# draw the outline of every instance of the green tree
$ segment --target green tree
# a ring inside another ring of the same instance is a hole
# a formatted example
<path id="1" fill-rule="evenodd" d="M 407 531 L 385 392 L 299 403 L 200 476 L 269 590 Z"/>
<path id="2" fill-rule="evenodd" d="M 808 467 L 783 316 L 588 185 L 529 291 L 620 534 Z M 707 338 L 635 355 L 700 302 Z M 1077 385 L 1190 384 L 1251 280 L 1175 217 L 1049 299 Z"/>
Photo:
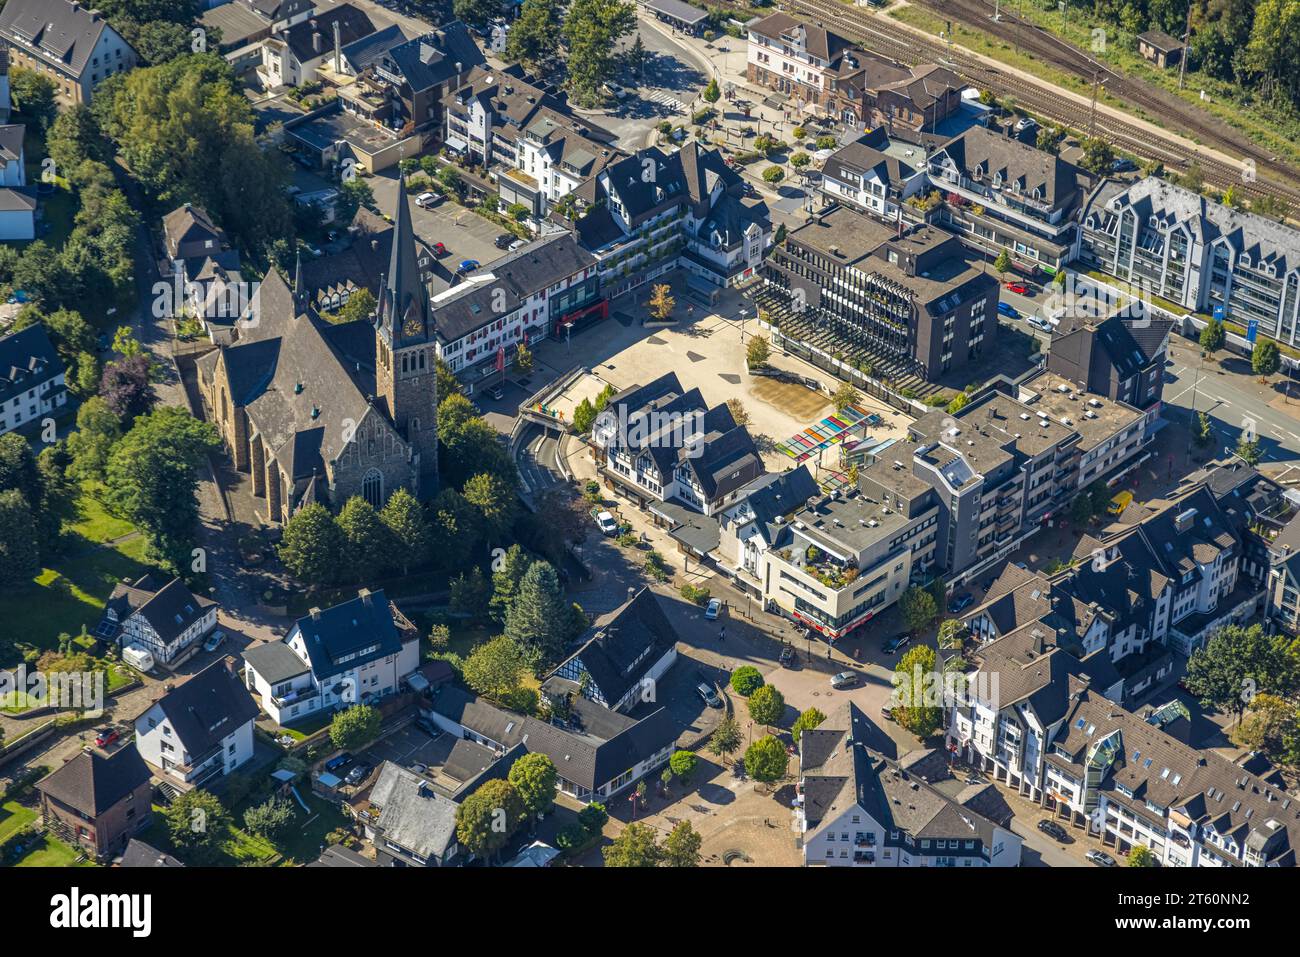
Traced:
<path id="1" fill-rule="evenodd" d="M 842 382 L 836 389 L 831 398 L 837 413 L 841 413 L 861 400 L 861 396 L 857 389 L 849 382 Z"/>
<path id="2" fill-rule="evenodd" d="M 766 182 L 774 185 L 782 181 L 785 177 L 785 172 L 780 166 L 772 165 L 764 169 L 761 175 L 762 179 Z"/>
<path id="3" fill-rule="evenodd" d="M 966 625 L 958 619 L 946 619 L 940 625 L 937 636 L 937 644 L 940 649 L 961 651 L 969 631 Z"/>
<path id="4" fill-rule="evenodd" d="M 1127 862 L 1129 867 L 1147 868 L 1157 866 L 1157 862 L 1155 856 L 1149 848 L 1143 845 L 1135 845 L 1131 850 L 1128 856 Z"/>
<path id="5" fill-rule="evenodd" d="M 463 494 L 466 500 L 479 511 L 482 529 L 492 541 L 500 541 L 509 531 L 517 517 L 518 509 L 515 487 L 496 474 L 490 473 L 481 473 L 471 477 L 465 484 Z"/>
<path id="6" fill-rule="evenodd" d="M 605 867 L 656 867 L 663 858 L 663 853 L 656 843 L 656 835 L 654 829 L 645 824 L 633 822 L 626 827 L 611 844 L 601 849 Z"/>
<path id="7" fill-rule="evenodd" d="M 364 704 L 355 704 L 336 713 L 333 718 L 329 727 L 330 740 L 334 747 L 340 750 L 351 751 L 367 746 L 377 738 L 381 729 L 382 717 L 378 709 Z M 360 689 L 353 689 L 353 694 L 357 693 Z"/>
<path id="8" fill-rule="evenodd" d="M 570 612 L 570 603 L 565 597 L 554 567 L 543 561 L 533 562 L 521 578 L 516 597 L 506 616 L 504 633 L 518 643 L 536 667 L 543 667 L 561 660 L 572 633 L 573 618 Z"/>
<path id="9" fill-rule="evenodd" d="M 558 0 L 524 0 L 519 16 L 511 27 L 507 39 L 505 58 L 513 62 L 521 62 L 533 70 L 556 59 L 558 55 L 561 21 L 561 6 Z"/>
<path id="10" fill-rule="evenodd" d="M 739 726 L 733 718 L 728 716 L 721 719 L 711 735 L 707 746 L 710 753 L 715 755 L 725 762 L 728 756 L 739 748 L 743 741 L 743 736 Z"/>
<path id="11" fill-rule="evenodd" d="M 1283 635 L 1269 636 L 1258 623 L 1247 627 L 1232 625 L 1220 628 L 1211 635 L 1203 647 L 1193 652 L 1187 663 L 1185 683 L 1187 689 L 1204 705 L 1240 717 L 1255 696 L 1262 693 L 1288 695 L 1296 689 L 1297 655 L 1293 643 Z"/>
<path id="12" fill-rule="evenodd" d="M 355 175 L 350 178 L 345 178 L 339 187 L 335 207 L 335 213 L 337 221 L 344 224 L 351 224 L 358 211 L 363 208 L 374 209 L 375 201 L 372 188 L 364 178 Z"/>
<path id="13" fill-rule="evenodd" d="M 380 520 L 387 528 L 395 540 L 397 553 L 394 557 L 394 563 L 401 567 L 403 574 L 407 574 L 412 566 L 419 566 L 428 560 L 432 539 L 432 534 L 427 517 L 422 506 L 406 488 L 397 488 L 390 497 L 379 514 Z"/>
<path id="14" fill-rule="evenodd" d="M 518 828 L 525 813 L 523 802 L 515 789 L 508 781 L 497 779 L 486 782 L 462 802 L 456 812 L 456 832 L 459 843 L 473 854 L 486 860 L 492 860 L 505 845 Z"/>
<path id="15" fill-rule="evenodd" d="M 490 611 L 495 621 L 504 622 L 509 609 L 517 593 L 520 581 L 534 560 L 520 545 L 514 544 L 506 551 L 499 568 L 492 574 L 493 592 L 490 604 Z"/>
<path id="16" fill-rule="evenodd" d="M 1004 277 L 1011 270 L 1012 262 L 1011 256 L 1006 249 L 1002 249 L 996 258 L 993 265 L 996 272 Z"/>
<path id="17" fill-rule="evenodd" d="M 633 6 L 620 0 L 572 0 L 568 8 L 561 31 L 567 49 L 568 89 L 577 106 L 599 107 L 605 98 L 601 87 L 612 78 L 616 68 L 615 53 L 619 40 L 635 31 L 636 15 Z"/>
<path id="18" fill-rule="evenodd" d="M 1253 372 L 1263 381 L 1280 370 L 1281 364 L 1281 357 L 1276 343 L 1269 339 L 1263 339 L 1254 346 L 1251 359 Z"/>
<path id="19" fill-rule="evenodd" d="M 789 757 L 783 744 L 775 737 L 768 735 L 753 742 L 746 751 L 744 761 L 746 773 L 755 780 L 767 784 L 782 780 L 787 773 Z"/>
<path id="20" fill-rule="evenodd" d="M 750 716 L 752 720 L 761 725 L 769 726 L 778 725 L 784 716 L 786 704 L 783 696 L 779 690 L 770 685 L 764 685 L 753 692 L 749 697 L 747 703 Z"/>
<path id="21" fill-rule="evenodd" d="M 56 173 L 69 174 L 88 159 L 102 163 L 107 157 L 105 141 L 89 107 L 85 104 L 74 104 L 57 115 L 47 134 L 46 141 L 47 154 L 54 161 Z"/>
<path id="22" fill-rule="evenodd" d="M 0 585 L 15 586 L 30 582 L 40 570 L 40 549 L 37 536 L 37 524 L 31 507 L 18 489 L 9 489 L 0 493 Z"/>
<path id="23" fill-rule="evenodd" d="M 457 613 L 475 619 L 481 619 L 486 613 L 491 593 L 490 585 L 481 568 L 473 565 L 468 572 L 461 572 L 450 584 L 450 607 Z"/>
<path id="24" fill-rule="evenodd" d="M 347 540 L 344 533 L 327 508 L 319 503 L 311 503 L 294 513 L 284 527 L 278 553 L 287 570 L 302 583 L 313 586 L 329 585 L 338 580 L 348 552 Z"/>
<path id="25" fill-rule="evenodd" d="M 374 295 L 367 289 L 363 287 L 352 293 L 336 315 L 338 324 L 366 320 L 373 315 L 377 307 L 377 301 Z"/>
<path id="26" fill-rule="evenodd" d="M 13 103 L 24 117 L 31 119 L 39 129 L 44 130 L 50 126 L 56 115 L 56 85 L 49 77 L 26 68 L 18 66 L 12 66 L 9 73 L 10 90 Z"/>
<path id="27" fill-rule="evenodd" d="M 476 692 L 497 701 L 508 699 L 520 686 L 521 680 L 528 669 L 528 660 L 524 652 L 515 641 L 503 635 L 477 646 L 465 660 L 463 670 L 464 681 Z"/>
<path id="28" fill-rule="evenodd" d="M 669 766 L 673 774 L 684 781 L 689 778 L 698 765 L 698 757 L 694 752 L 687 750 L 676 750 L 669 759 Z"/>
<path id="29" fill-rule="evenodd" d="M 454 489 L 444 488 L 431 504 L 432 522 L 428 528 L 434 559 L 439 568 L 456 568 L 463 564 L 460 556 L 476 554 L 481 545 L 480 517 L 478 510 L 468 503 L 461 494 Z"/>
<path id="30" fill-rule="evenodd" d="M 589 398 L 583 398 L 574 409 L 572 424 L 576 434 L 583 435 L 590 431 L 596 420 L 598 413 L 594 406 Z"/>
<path id="31" fill-rule="evenodd" d="M 792 726 L 792 737 L 796 745 L 800 742 L 803 732 L 817 727 L 826 720 L 826 715 L 815 707 L 810 707 L 801 713 Z"/>
<path id="32" fill-rule="evenodd" d="M 359 496 L 353 496 L 345 504 L 338 516 L 337 523 L 343 538 L 345 558 L 344 566 L 348 569 L 349 577 L 363 581 L 375 578 L 389 567 L 394 548 L 393 536 L 369 502 Z"/>
<path id="33" fill-rule="evenodd" d="M 1251 467 L 1257 465 L 1262 457 L 1262 450 L 1257 439 L 1249 438 L 1244 433 L 1239 438 L 1234 454 Z"/>
<path id="34" fill-rule="evenodd" d="M 282 798 L 273 796 L 261 804 L 255 805 L 247 809 L 244 814 L 244 825 L 247 830 L 275 844 L 293 822 L 295 815 L 292 803 Z"/>
<path id="35" fill-rule="evenodd" d="M 797 169 L 801 170 L 811 164 L 811 158 L 808 153 L 800 151 L 793 154 L 790 158 L 790 164 Z"/>
<path id="36" fill-rule="evenodd" d="M 578 822 L 588 834 L 597 834 L 602 830 L 608 820 L 609 816 L 604 805 L 598 802 L 592 802 L 578 812 Z"/>
<path id="37" fill-rule="evenodd" d="M 742 665 L 731 674 L 730 682 L 732 689 L 742 696 L 748 698 L 759 688 L 765 684 L 761 673 L 756 667 L 749 665 Z"/>
<path id="38" fill-rule="evenodd" d="M 187 863 L 196 864 L 212 863 L 228 831 L 229 817 L 221 802 L 210 792 L 197 788 L 178 795 L 164 812 L 168 835 L 173 846 L 187 858 Z"/>
<path id="39" fill-rule="evenodd" d="M 179 407 L 166 407 L 141 417 L 112 449 L 105 470 L 104 502 L 111 512 L 135 524 L 146 537 L 148 556 L 177 574 L 191 570 L 194 531 L 198 515 L 196 495 L 198 466 L 221 444 L 217 431 L 211 424 L 200 422 Z"/>
<path id="40" fill-rule="evenodd" d="M 747 348 L 747 364 L 749 368 L 760 368 L 766 365 L 770 355 L 770 347 L 767 338 L 760 336 L 754 336 L 749 341 Z"/>
<path id="41" fill-rule="evenodd" d="M 1217 319 L 1211 319 L 1200 333 L 1199 342 L 1201 348 L 1211 356 L 1226 343 L 1226 332 L 1223 323 Z"/>
<path id="42" fill-rule="evenodd" d="M 1277 694 L 1261 693 L 1253 697 L 1240 723 L 1232 735 L 1233 742 L 1248 750 L 1262 752 L 1276 763 L 1294 766 L 1296 762 L 1300 734 L 1300 716 L 1295 703 Z"/>
<path id="43" fill-rule="evenodd" d="M 958 394 L 947 404 L 947 412 L 954 415 L 966 406 L 969 401 L 969 396 L 963 392 Z"/>
<path id="44" fill-rule="evenodd" d="M 721 96 L 721 92 L 716 77 L 711 77 L 701 95 L 704 100 L 711 104 L 717 103 Z"/>
<path id="45" fill-rule="evenodd" d="M 939 612 L 933 594 L 917 585 L 907 589 L 900 598 L 900 609 L 905 627 L 912 632 L 920 631 L 932 622 Z"/>
<path id="46" fill-rule="evenodd" d="M 455 17 L 464 21 L 471 26 L 481 28 L 487 25 L 491 19 L 501 13 L 501 7 L 497 0 L 454 0 L 452 7 Z"/>
<path id="47" fill-rule="evenodd" d="M 934 649 L 922 644 L 908 650 L 898 662 L 893 679 L 894 688 L 891 707 L 895 720 L 903 727 L 923 740 L 936 733 L 942 725 L 942 708 L 940 702 L 928 700 L 929 681 L 935 680 L 927 677 L 935 673 L 937 657 Z"/>
<path id="48" fill-rule="evenodd" d="M 508 774 L 508 781 L 517 792 L 527 812 L 534 817 L 549 813 L 554 805 L 558 786 L 558 772 L 552 760 L 545 754 L 534 752 L 522 756 L 513 763 Z"/>
<path id="49" fill-rule="evenodd" d="M 1114 149 L 1109 141 L 1101 137 L 1086 137 L 1082 142 L 1082 156 L 1079 164 L 1085 169 L 1094 174 L 1099 174 L 1108 169 L 1115 159 Z"/>
<path id="50" fill-rule="evenodd" d="M 1197 421 L 1193 437 L 1195 444 L 1201 447 L 1209 445 L 1213 440 L 1213 432 L 1211 419 L 1206 412 L 1197 412 Z"/>
<path id="51" fill-rule="evenodd" d="M 683 820 L 677 823 L 664 841 L 662 848 L 662 862 L 665 866 L 678 868 L 685 867 L 698 867 L 701 858 L 702 836 L 696 832 L 689 821 Z"/>

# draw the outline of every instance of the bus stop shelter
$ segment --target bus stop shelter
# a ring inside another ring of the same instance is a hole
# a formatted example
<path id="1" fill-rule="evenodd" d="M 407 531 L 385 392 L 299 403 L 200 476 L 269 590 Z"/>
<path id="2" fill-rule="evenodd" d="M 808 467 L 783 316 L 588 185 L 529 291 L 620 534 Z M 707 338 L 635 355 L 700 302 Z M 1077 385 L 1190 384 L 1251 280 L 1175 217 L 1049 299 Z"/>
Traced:
<path id="1" fill-rule="evenodd" d="M 643 0 L 643 5 L 660 20 L 688 33 L 694 35 L 700 34 L 704 28 L 709 16 L 706 11 L 679 0 Z"/>

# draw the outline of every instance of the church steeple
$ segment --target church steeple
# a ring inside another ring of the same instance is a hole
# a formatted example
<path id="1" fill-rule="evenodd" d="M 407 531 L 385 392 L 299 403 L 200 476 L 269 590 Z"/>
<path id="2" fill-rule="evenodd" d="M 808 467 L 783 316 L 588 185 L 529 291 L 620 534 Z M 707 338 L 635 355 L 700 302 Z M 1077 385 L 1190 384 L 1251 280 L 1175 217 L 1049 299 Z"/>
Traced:
<path id="1" fill-rule="evenodd" d="M 302 267 L 301 245 L 297 250 L 293 288 L 294 299 L 300 309 L 306 301 Z"/>
<path id="2" fill-rule="evenodd" d="M 395 346 L 426 341 L 431 333 L 428 312 L 428 295 L 420 274 L 404 173 L 399 171 L 398 196 L 395 213 L 389 267 L 380 291 L 377 313 L 380 332 Z"/>

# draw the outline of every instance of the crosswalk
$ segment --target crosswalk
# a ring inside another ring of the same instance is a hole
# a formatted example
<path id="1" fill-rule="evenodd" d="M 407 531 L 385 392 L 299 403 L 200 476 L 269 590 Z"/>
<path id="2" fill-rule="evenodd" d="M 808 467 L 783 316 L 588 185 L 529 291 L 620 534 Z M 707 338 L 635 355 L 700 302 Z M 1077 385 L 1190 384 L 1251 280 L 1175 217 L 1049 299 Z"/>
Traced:
<path id="1" fill-rule="evenodd" d="M 668 107 L 676 111 L 684 111 L 686 107 L 680 100 L 665 91 L 657 91 L 645 97 L 651 101 Z"/>

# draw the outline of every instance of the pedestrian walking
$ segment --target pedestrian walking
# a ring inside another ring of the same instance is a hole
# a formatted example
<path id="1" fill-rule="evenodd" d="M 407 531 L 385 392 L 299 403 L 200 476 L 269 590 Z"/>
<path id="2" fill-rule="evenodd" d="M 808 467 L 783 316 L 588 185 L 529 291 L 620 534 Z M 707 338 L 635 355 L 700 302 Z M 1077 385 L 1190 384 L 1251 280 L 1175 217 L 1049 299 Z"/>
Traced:
<path id="1" fill-rule="evenodd" d="M 719 634 L 719 640 L 721 641 L 725 640 L 725 630 L 726 632 L 725 625 L 720 627 Z"/>

